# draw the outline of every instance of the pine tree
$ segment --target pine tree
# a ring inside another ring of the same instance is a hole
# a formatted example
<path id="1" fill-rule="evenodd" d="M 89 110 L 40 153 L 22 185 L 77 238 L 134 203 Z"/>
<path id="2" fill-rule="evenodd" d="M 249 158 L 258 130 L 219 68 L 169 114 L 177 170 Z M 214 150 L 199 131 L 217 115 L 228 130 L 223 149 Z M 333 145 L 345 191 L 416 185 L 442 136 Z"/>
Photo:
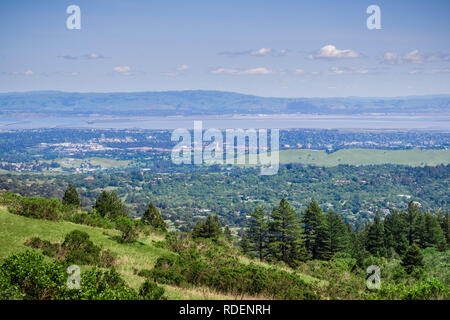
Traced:
<path id="1" fill-rule="evenodd" d="M 141 220 L 144 224 L 152 225 L 151 226 L 164 232 L 167 232 L 167 229 L 166 224 L 160 213 L 157 209 L 151 201 L 147 209 L 144 213 Z"/>
<path id="2" fill-rule="evenodd" d="M 81 201 L 80 201 L 78 193 L 75 187 L 71 184 L 70 183 L 65 191 L 62 201 L 64 205 L 72 205 L 78 207 L 82 206 L 81 205 Z"/>
<path id="3" fill-rule="evenodd" d="M 394 211 L 386 217 L 384 221 L 385 239 L 385 246 L 388 251 L 394 250 L 398 255 L 403 255 L 406 250 L 408 246 L 408 231 L 407 227 L 406 222 L 397 211 Z"/>
<path id="4" fill-rule="evenodd" d="M 117 194 L 113 191 L 110 193 L 103 191 L 97 199 L 95 204 L 93 208 L 103 217 L 107 217 L 113 220 L 117 219 L 121 217 L 124 217 L 128 216 L 126 208 Z"/>
<path id="5" fill-rule="evenodd" d="M 250 218 L 247 223 L 247 230 L 249 250 L 251 252 L 255 252 L 261 262 L 265 258 L 268 253 L 267 251 L 268 247 L 268 217 L 266 216 L 264 207 L 259 206 L 254 209 L 250 214 Z"/>
<path id="6" fill-rule="evenodd" d="M 197 223 L 194 227 L 192 234 L 194 238 L 209 238 L 215 240 L 217 240 L 220 235 L 222 234 L 220 222 L 219 221 L 217 215 L 213 215 L 209 214 L 205 220 L 202 220 L 198 222 Z"/>
<path id="7" fill-rule="evenodd" d="M 385 256 L 386 252 L 384 234 L 384 228 L 383 223 L 380 216 L 378 211 L 375 216 L 374 220 L 369 226 L 367 232 L 367 242 L 366 246 L 368 251 L 373 255 L 378 256 Z"/>
<path id="8" fill-rule="evenodd" d="M 224 235 L 226 239 L 230 241 L 232 238 L 232 234 L 230 229 L 228 225 L 224 228 Z"/>
<path id="9" fill-rule="evenodd" d="M 363 266 L 364 260 L 370 255 L 368 251 L 366 250 L 365 245 L 367 236 L 366 231 L 367 230 L 360 226 L 357 226 L 356 230 L 350 234 L 350 252 L 352 257 L 356 259 L 357 263 L 359 266 Z"/>
<path id="10" fill-rule="evenodd" d="M 414 244 L 408 248 L 402 260 L 401 264 L 405 269 L 408 274 L 410 274 L 414 272 L 415 271 L 420 271 L 424 266 L 423 256 L 419 248 L 416 244 Z"/>
<path id="11" fill-rule="evenodd" d="M 421 213 L 419 209 L 419 207 L 417 203 L 411 200 L 408 204 L 408 208 L 407 212 L 402 215 L 404 220 L 406 221 L 407 229 L 407 235 L 408 241 L 410 246 L 415 243 L 416 243 L 420 240 L 420 236 L 419 229 Z"/>
<path id="12" fill-rule="evenodd" d="M 440 211 L 437 218 L 443 232 L 446 242 L 446 243 L 447 248 L 450 248 L 450 216 L 448 211 L 445 215 Z"/>
<path id="13" fill-rule="evenodd" d="M 316 200 L 312 200 L 309 204 L 307 208 L 303 213 L 301 218 L 301 222 L 303 225 L 303 233 L 305 241 L 305 246 L 310 255 L 313 259 L 317 259 L 317 250 L 316 241 L 320 226 L 323 213 L 321 208 Z"/>
<path id="14" fill-rule="evenodd" d="M 318 259 L 326 260 L 330 260 L 336 253 L 345 251 L 348 246 L 348 238 L 347 227 L 341 217 L 341 216 L 332 212 L 328 212 L 324 217 L 320 226 L 317 237 L 317 255 Z"/>
<path id="15" fill-rule="evenodd" d="M 446 246 L 446 240 L 442 229 L 439 223 L 438 218 L 433 215 L 429 212 L 426 212 L 423 219 L 423 231 L 421 234 L 421 244 L 422 248 L 430 247 L 434 247 L 440 250 L 445 250 Z"/>
<path id="16" fill-rule="evenodd" d="M 247 234 L 244 230 L 242 233 L 241 241 L 240 242 L 240 246 L 243 254 L 246 255 L 249 251 L 249 246 Z"/>
<path id="17" fill-rule="evenodd" d="M 307 256 L 306 248 L 305 248 L 299 220 L 296 213 L 285 198 L 283 198 L 278 206 L 273 209 L 271 215 L 271 220 L 269 223 L 270 241 L 269 246 L 271 255 L 276 259 L 281 260 L 291 265 L 294 265 L 301 261 L 305 260 Z"/>

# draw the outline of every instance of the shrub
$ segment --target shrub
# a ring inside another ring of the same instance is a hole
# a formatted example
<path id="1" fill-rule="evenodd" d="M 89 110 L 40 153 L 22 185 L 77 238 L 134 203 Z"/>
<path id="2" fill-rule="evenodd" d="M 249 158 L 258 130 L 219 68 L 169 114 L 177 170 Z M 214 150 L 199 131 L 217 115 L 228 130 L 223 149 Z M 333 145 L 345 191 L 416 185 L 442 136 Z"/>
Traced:
<path id="1" fill-rule="evenodd" d="M 50 257 L 54 257 L 60 260 L 65 260 L 66 264 L 95 265 L 108 268 L 114 265 L 117 256 L 109 250 L 102 250 L 89 239 L 89 235 L 85 232 L 74 230 L 65 236 L 64 242 L 60 245 L 55 243 L 52 243 L 46 240 L 42 240 L 38 237 L 34 237 L 24 243 L 33 248 L 39 249 L 43 250 L 43 254 Z"/>
<path id="2" fill-rule="evenodd" d="M 138 236 L 136 231 L 134 221 L 131 219 L 126 217 L 122 217 L 116 220 L 116 229 L 117 229 L 122 232 L 120 239 L 119 239 L 121 243 L 131 243 L 136 241 L 137 237 Z"/>
<path id="3" fill-rule="evenodd" d="M 39 219 L 54 220 L 59 220 L 62 216 L 62 211 L 65 210 L 63 205 L 56 199 L 50 199 L 50 200 L 42 198 L 23 197 L 15 203 L 10 205 L 8 209 L 11 213 L 28 217 Z"/>
<path id="4" fill-rule="evenodd" d="M 141 270 L 138 274 L 162 283 L 171 284 L 179 286 L 206 286 L 223 293 L 232 294 L 237 297 L 245 294 L 256 295 L 260 294 L 279 299 L 316 299 L 317 295 L 313 292 L 312 287 L 293 273 L 272 268 L 271 269 L 253 264 L 247 265 L 240 263 L 236 257 L 227 255 L 217 247 L 208 249 L 203 257 L 195 247 L 181 252 L 178 256 L 159 258 L 152 270 L 148 271 Z"/>
<path id="5" fill-rule="evenodd" d="M 146 280 L 141 286 L 139 290 L 139 295 L 142 299 L 147 300 L 165 300 L 168 298 L 164 297 L 165 289 L 161 287 L 159 287 L 156 283 Z"/>
<path id="6" fill-rule="evenodd" d="M 3 293 L 0 295 L 7 296 L 10 294 L 17 296 L 19 292 L 23 299 L 39 300 L 56 299 L 61 291 L 65 290 L 66 275 L 64 266 L 60 261 L 44 262 L 43 255 L 30 251 L 25 251 L 27 252 L 11 255 L 1 264 L 0 272 L 3 284 L 1 290 Z"/>
<path id="7" fill-rule="evenodd" d="M 449 290 L 443 282 L 433 278 L 434 279 L 427 279 L 426 281 L 422 281 L 418 283 L 408 291 L 406 293 L 403 298 L 409 300 L 416 300 L 443 299 L 447 300 L 450 298 L 449 294 L 450 294 Z"/>
<path id="8" fill-rule="evenodd" d="M 42 240 L 38 237 L 34 237 L 24 243 L 26 244 L 26 245 L 36 249 L 40 249 L 43 250 L 43 254 L 50 257 L 53 257 L 59 253 L 59 247 L 57 244 L 53 244 L 49 241 L 45 240 Z"/>
<path id="9" fill-rule="evenodd" d="M 67 252 L 65 256 L 65 259 L 68 264 L 74 264 L 95 265 L 99 263 L 99 258 L 101 249 L 97 246 L 89 239 L 89 235 L 85 232 L 75 230 L 70 233 L 66 235 L 65 239 L 61 246 L 62 249 Z"/>
<path id="10" fill-rule="evenodd" d="M 89 214 L 85 212 L 76 212 L 66 216 L 64 220 L 70 221 L 77 224 L 81 224 L 88 225 L 94 227 L 99 227 L 108 229 L 113 227 L 113 225 L 109 220 L 109 219 L 103 217 L 94 210 L 94 212 Z"/>
<path id="11" fill-rule="evenodd" d="M 107 268 L 111 267 L 115 265 L 117 255 L 108 249 L 104 250 L 103 249 L 100 253 L 99 261 L 98 265 L 101 267 Z"/>
<path id="12" fill-rule="evenodd" d="M 45 262 L 42 255 L 31 251 L 27 251 L 22 253 L 9 256 L 0 266 L 0 299 L 52 300 L 68 300 L 136 300 L 141 299 L 150 300 L 159 300 L 166 299 L 164 296 L 165 289 L 149 281 L 144 282 L 138 292 L 129 287 L 120 275 L 114 268 L 105 271 L 95 268 L 82 272 L 81 277 L 80 289 L 68 289 L 66 284 L 68 276 L 66 272 L 66 267 L 61 261 Z"/>

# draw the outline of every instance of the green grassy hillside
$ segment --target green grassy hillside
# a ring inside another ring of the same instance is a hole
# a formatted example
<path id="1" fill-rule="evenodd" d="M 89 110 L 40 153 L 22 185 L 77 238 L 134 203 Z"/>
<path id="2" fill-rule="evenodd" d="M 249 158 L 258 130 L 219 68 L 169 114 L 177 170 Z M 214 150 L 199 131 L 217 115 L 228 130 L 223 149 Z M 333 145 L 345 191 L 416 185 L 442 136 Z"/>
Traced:
<path id="1" fill-rule="evenodd" d="M 0 207 L 0 262 L 11 254 L 31 250 L 24 244 L 26 240 L 36 237 L 53 242 L 62 242 L 66 234 L 74 230 L 87 232 L 94 243 L 117 254 L 117 270 L 131 287 L 138 288 L 145 279 L 135 274 L 133 270 L 151 269 L 159 257 L 174 255 L 174 253 L 162 248 L 155 246 L 155 242 L 163 239 L 155 234 L 140 239 L 136 242 L 131 244 L 122 244 L 111 238 L 120 233 L 116 230 L 92 227 L 64 221 L 53 221 L 34 219 L 9 213 L 5 207 Z M 168 299 L 237 299 L 233 296 L 218 293 L 208 288 L 182 288 L 170 285 L 164 285 Z M 301 277 L 305 282 L 316 283 L 320 286 L 327 285 L 326 281 L 321 281 L 311 276 L 305 274 Z M 239 258 L 243 263 L 256 262 L 244 257 Z M 265 297 L 257 297 L 245 296 L 246 299 L 261 298 Z M 279 267 L 288 271 L 287 267 Z M 265 266 L 265 263 L 257 263 Z"/>
<path id="2" fill-rule="evenodd" d="M 295 149 L 293 150 L 284 150 L 280 151 L 280 163 L 284 164 L 293 163 L 310 164 L 320 166 L 335 166 L 340 164 L 355 165 L 365 165 L 392 164 L 414 166 L 432 166 L 450 163 L 450 150 L 422 150 L 418 149 L 400 150 L 359 149 L 342 149 L 332 153 L 327 153 L 323 150 Z"/>
<path id="3" fill-rule="evenodd" d="M 42 239 L 54 242 L 59 242 L 63 241 L 66 234 L 74 230 L 80 230 L 88 233 L 91 239 L 94 243 L 112 251 L 118 255 L 118 265 L 117 269 L 130 286 L 137 289 L 144 279 L 134 274 L 132 269 L 151 269 L 159 257 L 166 256 L 172 254 L 167 250 L 153 246 L 153 241 L 162 240 L 154 235 L 144 238 L 132 244 L 120 244 L 111 238 L 112 235 L 117 235 L 118 231 L 114 230 L 98 228 L 62 221 L 57 222 L 44 220 L 39 220 L 16 215 L 9 213 L 4 207 L 0 207 L 0 262 L 11 254 L 31 249 L 23 243 L 28 239 L 37 236 Z M 166 290 L 166 294 L 169 299 L 228 299 L 229 297 L 215 293 L 207 289 L 183 289 L 172 286 L 165 286 Z"/>

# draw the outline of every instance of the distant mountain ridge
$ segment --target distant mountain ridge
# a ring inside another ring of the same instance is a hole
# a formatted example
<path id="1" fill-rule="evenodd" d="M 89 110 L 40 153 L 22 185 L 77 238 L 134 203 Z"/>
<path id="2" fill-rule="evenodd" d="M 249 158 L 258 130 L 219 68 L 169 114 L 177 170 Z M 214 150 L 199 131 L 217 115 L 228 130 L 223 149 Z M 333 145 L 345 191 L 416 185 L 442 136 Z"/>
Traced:
<path id="1" fill-rule="evenodd" d="M 49 91 L 17 92 L 0 94 L 0 116 L 34 115 L 39 114 L 53 116 L 99 115 L 126 116 L 177 116 L 200 115 L 249 114 L 291 114 L 296 113 L 325 115 L 329 114 L 342 115 L 351 115 L 376 113 L 391 114 L 450 114 L 450 95 L 437 95 L 385 98 L 367 97 L 323 98 L 281 98 L 261 97 L 231 92 L 215 91 L 192 90 L 188 91 L 93 93 L 84 93 Z"/>

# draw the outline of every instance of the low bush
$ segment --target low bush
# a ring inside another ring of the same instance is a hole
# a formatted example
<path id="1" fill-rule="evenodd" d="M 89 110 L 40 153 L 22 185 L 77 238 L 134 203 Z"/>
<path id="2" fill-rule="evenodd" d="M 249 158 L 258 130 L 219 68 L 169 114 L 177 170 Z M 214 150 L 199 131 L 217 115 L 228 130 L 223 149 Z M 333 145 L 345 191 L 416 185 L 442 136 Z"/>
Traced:
<path id="1" fill-rule="evenodd" d="M 236 257 L 227 256 L 219 249 L 209 249 L 203 256 L 193 247 L 188 250 L 181 252 L 178 256 L 159 258 L 152 270 L 140 270 L 140 275 L 158 282 L 180 286 L 206 286 L 223 293 L 241 297 L 245 295 L 262 295 L 266 297 L 278 299 L 316 299 L 317 297 L 310 286 L 294 273 L 284 271 L 274 268 L 268 268 L 251 263 L 247 265 L 240 263 Z"/>
<path id="2" fill-rule="evenodd" d="M 27 251 L 22 253 L 12 255 L 5 259 L 0 266 L 0 299 L 50 300 L 112 300 L 165 299 L 164 294 L 164 289 L 151 282 L 145 282 L 138 291 L 129 287 L 114 268 L 104 271 L 95 267 L 81 273 L 80 289 L 68 289 L 67 284 L 68 275 L 66 272 L 66 266 L 63 262 L 59 261 L 46 262 L 41 254 L 31 251 Z"/>
<path id="3" fill-rule="evenodd" d="M 65 236 L 65 238 L 62 244 L 55 244 L 37 237 L 32 238 L 24 243 L 33 248 L 39 249 L 43 250 L 42 254 L 61 260 L 65 261 L 66 265 L 74 264 L 98 266 L 107 268 L 113 266 L 116 260 L 116 255 L 109 250 L 103 250 L 91 241 L 88 234 L 78 230 L 74 230 Z"/>
<path id="4" fill-rule="evenodd" d="M 11 213 L 24 216 L 38 219 L 53 220 L 58 220 L 63 217 L 63 212 L 65 209 L 61 202 L 56 199 L 50 199 L 27 197 L 22 197 L 17 202 L 9 204 L 8 209 Z"/>
<path id="5" fill-rule="evenodd" d="M 63 218 L 66 220 L 77 224 L 81 224 L 88 225 L 94 227 L 98 227 L 102 228 L 109 229 L 113 228 L 113 223 L 108 219 L 103 217 L 99 214 L 95 212 L 91 213 L 81 212 L 74 212 L 69 214 L 68 214 Z"/>
<path id="6" fill-rule="evenodd" d="M 120 217 L 122 218 L 118 218 L 115 222 L 116 227 L 120 232 L 121 230 L 121 235 L 119 239 L 119 242 L 124 243 L 131 243 L 135 242 L 138 236 L 134 220 L 130 218 L 126 217 Z"/>

